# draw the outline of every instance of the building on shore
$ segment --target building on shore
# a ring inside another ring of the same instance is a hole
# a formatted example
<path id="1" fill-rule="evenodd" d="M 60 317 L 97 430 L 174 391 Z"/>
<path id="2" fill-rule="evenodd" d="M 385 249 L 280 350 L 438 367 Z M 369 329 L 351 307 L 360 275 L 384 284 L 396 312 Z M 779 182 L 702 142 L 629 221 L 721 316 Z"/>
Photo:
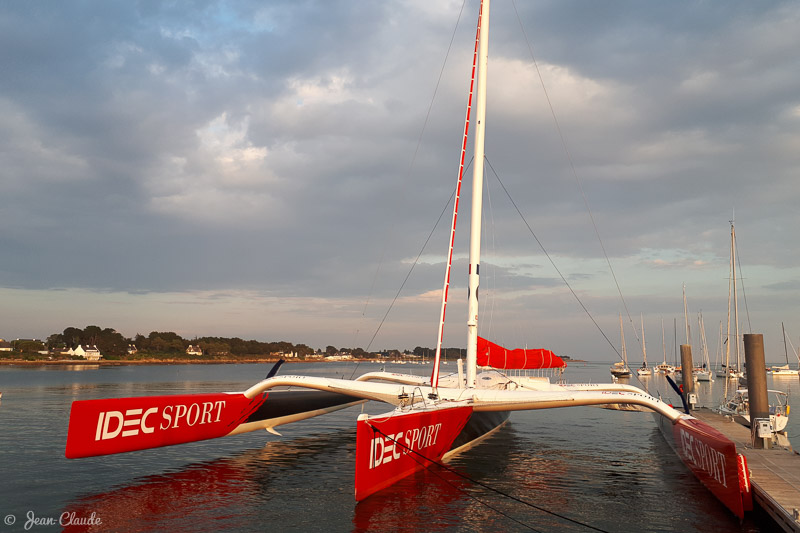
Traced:
<path id="1" fill-rule="evenodd" d="M 86 348 L 82 345 L 78 345 L 78 347 L 73 350 L 71 355 L 79 356 L 91 361 L 98 361 L 102 359 L 102 355 L 96 345 L 86 345 Z"/>

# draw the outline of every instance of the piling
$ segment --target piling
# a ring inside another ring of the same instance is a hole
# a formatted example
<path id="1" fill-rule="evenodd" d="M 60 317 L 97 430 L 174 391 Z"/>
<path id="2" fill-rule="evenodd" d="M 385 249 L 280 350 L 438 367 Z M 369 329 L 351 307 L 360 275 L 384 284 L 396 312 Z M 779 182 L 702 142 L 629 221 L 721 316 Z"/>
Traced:
<path id="1" fill-rule="evenodd" d="M 753 447 L 758 448 L 770 447 L 772 441 L 758 437 L 756 419 L 769 419 L 769 404 L 767 390 L 763 334 L 744 334 L 745 362 L 746 367 L 751 434 L 753 439 Z"/>
<path id="2" fill-rule="evenodd" d="M 694 393 L 694 388 L 693 365 L 691 345 L 685 345 L 680 345 L 683 388 L 685 394 Z"/>
<path id="3" fill-rule="evenodd" d="M 690 409 L 694 409 L 689 395 L 695 392 L 694 386 L 693 365 L 691 345 L 686 345 L 680 345 L 682 376 L 683 392 L 686 403 Z"/>

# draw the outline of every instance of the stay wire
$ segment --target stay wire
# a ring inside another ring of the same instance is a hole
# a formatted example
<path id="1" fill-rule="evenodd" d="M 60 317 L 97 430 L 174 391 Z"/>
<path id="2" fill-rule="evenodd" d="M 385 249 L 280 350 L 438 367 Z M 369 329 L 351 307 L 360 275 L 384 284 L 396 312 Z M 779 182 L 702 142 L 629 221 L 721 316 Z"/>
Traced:
<path id="1" fill-rule="evenodd" d="M 641 347 L 641 341 L 623 295 L 618 281 L 602 239 L 583 187 L 575 168 L 574 162 L 567 144 L 553 105 L 545 85 L 544 80 L 533 52 L 533 48 L 528 37 L 516 6 L 516 2 L 512 0 L 512 4 L 522 33 L 528 48 L 530 56 L 540 81 L 544 95 L 549 107 L 551 114 L 571 171 L 580 192 L 597 237 L 624 308 L 637 340 Z M 621 357 L 618 351 L 614 350 Z"/>
<path id="2" fill-rule="evenodd" d="M 749 310 L 747 303 L 746 293 L 744 285 L 744 277 L 742 271 L 740 256 L 739 254 L 738 237 L 736 237 L 736 260 L 739 266 L 739 277 L 745 308 L 748 324 L 748 329 L 752 334 L 752 328 L 750 319 Z"/>
<path id="3" fill-rule="evenodd" d="M 371 346 L 386 320 L 389 314 L 404 288 L 420 258 L 427 246 L 447 209 L 454 197 L 456 192 L 455 187 L 448 200 L 444 206 L 434 225 L 411 266 L 393 299 L 381 320 L 365 350 L 369 351 Z"/>
<path id="4" fill-rule="evenodd" d="M 409 447 L 383 432 L 375 426 L 369 425 L 373 430 L 407 451 L 429 463 L 433 464 L 469 482 L 479 486 L 497 494 L 542 512 L 574 524 L 580 526 L 603 533 L 611 533 L 607 531 L 544 508 L 525 500 L 523 500 L 468 476 L 445 464 L 431 459 L 417 451 Z M 480 504 L 485 506 L 503 516 L 528 529 L 535 531 L 539 531 L 531 526 L 514 518 L 501 510 L 495 508 L 477 497 L 454 485 L 448 480 L 433 471 L 435 475 L 447 483 L 456 490 L 464 494 Z M 419 464 L 424 466 L 425 463 L 413 458 Z"/>
<path id="5" fill-rule="evenodd" d="M 528 222 L 502 181 L 490 161 L 486 157 L 486 162 L 514 208 L 542 251 L 573 296 L 614 352 L 621 358 L 621 354 L 619 352 L 592 315 L 565 277 Z"/>
<path id="6" fill-rule="evenodd" d="M 406 173 L 406 179 L 410 176 L 414 167 L 422 143 L 422 139 L 425 132 L 431 116 L 433 106 L 441 84 L 445 68 L 449 58 L 466 3 L 466 0 L 464 0 L 458 15 L 436 83 L 426 113 L 408 169 Z M 384 247 L 375 273 L 370 291 L 362 311 L 362 321 L 365 316 L 367 307 L 371 299 L 375 284 L 384 259 L 386 247 L 384 242 Z M 353 347 L 355 347 L 360 328 L 354 333 Z"/>

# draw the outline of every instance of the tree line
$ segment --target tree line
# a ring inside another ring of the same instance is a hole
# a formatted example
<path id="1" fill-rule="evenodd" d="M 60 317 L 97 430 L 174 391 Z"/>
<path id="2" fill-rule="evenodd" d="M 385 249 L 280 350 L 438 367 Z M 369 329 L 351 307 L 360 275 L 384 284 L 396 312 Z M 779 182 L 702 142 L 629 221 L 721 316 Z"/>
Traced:
<path id="1" fill-rule="evenodd" d="M 238 338 L 214 337 L 209 336 L 191 339 L 185 339 L 175 332 L 164 332 L 154 331 L 146 336 L 138 334 L 132 338 L 127 338 L 112 328 L 102 328 L 92 325 L 85 328 L 67 327 L 63 332 L 50 335 L 46 341 L 47 348 L 52 351 L 62 351 L 82 345 L 95 345 L 104 356 L 123 356 L 128 354 L 130 347 L 134 347 L 139 354 L 184 354 L 190 345 L 200 348 L 204 354 L 215 356 L 223 355 L 240 356 L 263 356 L 275 353 L 295 353 L 301 358 L 315 353 L 313 349 L 304 344 L 294 344 L 286 341 L 272 342 L 263 342 Z"/>
<path id="2" fill-rule="evenodd" d="M 216 337 L 208 336 L 190 339 L 185 339 L 175 332 L 165 331 L 152 331 L 147 336 L 138 334 L 131 338 L 125 337 L 114 329 L 91 325 L 82 329 L 77 327 L 67 327 L 60 333 L 55 333 L 47 337 L 45 344 L 50 353 L 59 353 L 78 346 L 96 346 L 105 358 L 114 359 L 129 356 L 130 347 L 135 347 L 137 358 L 145 358 L 149 356 L 186 356 L 186 351 L 189 346 L 199 347 L 204 356 L 217 357 L 263 357 L 275 354 L 293 354 L 302 359 L 314 355 L 315 350 L 305 344 L 295 344 L 286 341 L 268 342 L 253 340 L 246 340 L 236 337 Z M 348 354 L 357 359 L 372 359 L 380 357 L 394 359 L 413 357 L 417 359 L 432 360 L 435 354 L 435 348 L 416 346 L 412 352 L 404 352 L 394 349 L 371 352 L 358 347 L 350 348 L 328 345 L 324 350 L 324 355 Z M 42 342 L 27 340 L 18 340 L 13 345 L 15 352 L 34 354 L 42 350 Z M 464 350 L 457 348 L 442 348 L 442 358 L 453 360 L 464 356 Z"/>

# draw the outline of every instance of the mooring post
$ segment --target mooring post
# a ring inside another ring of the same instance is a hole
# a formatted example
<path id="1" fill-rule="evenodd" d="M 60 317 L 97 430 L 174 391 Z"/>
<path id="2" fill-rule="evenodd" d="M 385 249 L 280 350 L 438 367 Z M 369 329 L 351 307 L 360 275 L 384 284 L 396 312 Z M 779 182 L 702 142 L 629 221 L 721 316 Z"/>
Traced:
<path id="1" fill-rule="evenodd" d="M 694 386 L 693 365 L 691 345 L 680 345 L 682 380 L 684 397 L 690 409 L 694 409 L 694 402 L 692 401 L 694 393 Z"/>
<path id="2" fill-rule="evenodd" d="M 770 419 L 768 394 L 767 389 L 763 334 L 744 334 L 745 363 L 747 382 L 752 441 L 754 448 L 771 448 L 771 434 L 769 439 L 758 434 L 758 429 L 757 419 Z"/>

